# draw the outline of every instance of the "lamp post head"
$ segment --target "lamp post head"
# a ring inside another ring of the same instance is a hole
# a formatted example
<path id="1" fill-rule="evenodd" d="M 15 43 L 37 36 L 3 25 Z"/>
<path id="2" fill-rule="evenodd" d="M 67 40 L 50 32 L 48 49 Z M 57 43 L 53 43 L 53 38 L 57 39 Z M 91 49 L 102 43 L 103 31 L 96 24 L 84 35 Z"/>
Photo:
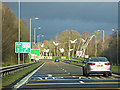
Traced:
<path id="1" fill-rule="evenodd" d="M 40 35 L 43 37 L 44 37 L 44 35 Z"/>
<path id="2" fill-rule="evenodd" d="M 40 25 L 38 28 L 39 29 L 41 29 Z"/>
<path id="3" fill-rule="evenodd" d="M 116 30 L 112 29 L 113 32 Z"/>
<path id="4" fill-rule="evenodd" d="M 33 18 L 37 20 L 40 18 Z"/>

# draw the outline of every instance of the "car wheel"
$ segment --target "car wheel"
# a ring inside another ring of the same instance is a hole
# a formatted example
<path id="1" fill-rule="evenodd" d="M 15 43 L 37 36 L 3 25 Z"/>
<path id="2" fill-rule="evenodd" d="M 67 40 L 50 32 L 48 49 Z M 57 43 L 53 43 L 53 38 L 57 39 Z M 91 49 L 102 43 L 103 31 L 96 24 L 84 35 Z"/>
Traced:
<path id="1" fill-rule="evenodd" d="M 112 74 L 113 73 L 109 72 L 108 76 L 112 76 Z"/>
<path id="2" fill-rule="evenodd" d="M 83 76 L 85 76 L 85 68 L 83 66 Z"/>
<path id="3" fill-rule="evenodd" d="M 109 73 L 107 72 L 103 75 L 107 77 L 109 76 Z"/>
<path id="4" fill-rule="evenodd" d="M 88 74 L 86 69 L 85 74 L 85 76 L 88 77 L 89 76 L 89 72 Z"/>

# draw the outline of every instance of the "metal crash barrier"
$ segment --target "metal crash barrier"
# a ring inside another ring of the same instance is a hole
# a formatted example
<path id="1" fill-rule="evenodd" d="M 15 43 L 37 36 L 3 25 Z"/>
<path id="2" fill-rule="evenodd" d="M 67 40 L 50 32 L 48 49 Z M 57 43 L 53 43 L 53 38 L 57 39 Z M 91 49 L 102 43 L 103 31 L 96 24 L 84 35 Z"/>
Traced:
<path id="1" fill-rule="evenodd" d="M 39 62 L 34 62 L 32 63 L 21 64 L 17 65 L 11 66 L 0 68 L 0 76 L 3 77 L 9 75 L 11 72 L 15 72 L 19 70 L 34 64 Z"/>

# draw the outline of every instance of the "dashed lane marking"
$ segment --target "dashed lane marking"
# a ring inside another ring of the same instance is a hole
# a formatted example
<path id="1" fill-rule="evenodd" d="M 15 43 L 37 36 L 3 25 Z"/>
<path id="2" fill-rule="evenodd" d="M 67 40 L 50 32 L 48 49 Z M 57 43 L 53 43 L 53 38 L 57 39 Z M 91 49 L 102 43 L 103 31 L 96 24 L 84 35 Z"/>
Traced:
<path id="1" fill-rule="evenodd" d="M 47 77 L 44 78 L 47 80 Z"/>
<path id="2" fill-rule="evenodd" d="M 46 74 L 44 75 L 33 75 L 35 76 L 39 76 L 37 77 L 42 76 L 44 76 L 42 77 L 46 76 Z M 51 74 L 54 75 L 69 75 L 67 74 Z M 47 74 L 47 76 L 48 76 L 48 75 Z"/>
<path id="3" fill-rule="evenodd" d="M 66 69 L 65 72 L 67 72 Z"/>
<path id="4" fill-rule="evenodd" d="M 96 79 L 101 79 L 98 77 L 93 77 Z"/>
<path id="5" fill-rule="evenodd" d="M 69 72 L 68 74 L 70 74 Z"/>
<path id="6" fill-rule="evenodd" d="M 99 78 L 106 79 L 108 78 L 102 77 Z"/>
<path id="7" fill-rule="evenodd" d="M 85 83 L 83 81 L 79 81 L 81 83 Z"/>
<path id="8" fill-rule="evenodd" d="M 42 78 L 38 77 L 40 80 L 44 80 Z"/>
<path id="9" fill-rule="evenodd" d="M 52 77 L 52 74 L 48 74 L 48 77 Z"/>
<path id="10" fill-rule="evenodd" d="M 77 76 L 72 76 L 74 78 Z"/>
<path id="11" fill-rule="evenodd" d="M 54 79 L 55 79 L 55 77 L 51 77 Z"/>

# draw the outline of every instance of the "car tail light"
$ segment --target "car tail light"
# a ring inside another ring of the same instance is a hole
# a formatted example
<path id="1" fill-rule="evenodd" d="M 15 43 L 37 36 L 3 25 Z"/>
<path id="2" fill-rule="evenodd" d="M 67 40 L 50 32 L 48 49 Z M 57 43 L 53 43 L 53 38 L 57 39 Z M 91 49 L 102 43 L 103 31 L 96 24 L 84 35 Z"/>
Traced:
<path id="1" fill-rule="evenodd" d="M 95 65 L 95 63 L 89 63 L 89 65 Z"/>
<path id="2" fill-rule="evenodd" d="M 109 70 L 110 70 L 110 68 L 106 69 Z"/>
<path id="3" fill-rule="evenodd" d="M 91 67 L 89 70 L 93 70 Z"/>
<path id="4" fill-rule="evenodd" d="M 110 65 L 110 63 L 105 63 L 105 65 Z"/>

